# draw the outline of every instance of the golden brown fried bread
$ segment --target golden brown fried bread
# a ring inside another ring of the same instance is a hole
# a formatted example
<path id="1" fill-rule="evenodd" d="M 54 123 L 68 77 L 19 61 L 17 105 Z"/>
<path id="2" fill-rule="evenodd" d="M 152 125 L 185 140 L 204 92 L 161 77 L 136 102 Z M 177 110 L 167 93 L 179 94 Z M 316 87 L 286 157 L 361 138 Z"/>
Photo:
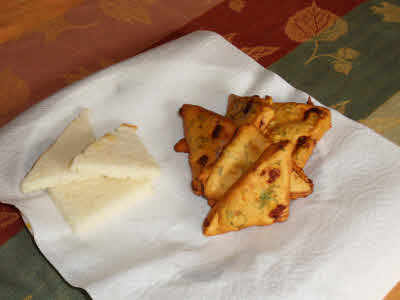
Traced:
<path id="1" fill-rule="evenodd" d="M 293 153 L 293 158 L 295 162 L 300 168 L 304 168 L 308 160 L 312 153 L 317 141 L 321 139 L 324 134 L 331 128 L 331 114 L 329 110 L 320 106 L 316 106 L 305 112 L 304 116 L 305 120 L 316 120 L 316 121 L 309 135 L 302 136 L 297 139 L 297 144 Z"/>
<path id="2" fill-rule="evenodd" d="M 205 181 L 206 177 L 202 172 L 208 169 L 216 160 L 227 143 L 229 143 L 236 129 L 232 121 L 216 113 L 195 105 L 184 104 L 181 108 L 179 112 L 183 119 L 184 133 L 185 139 L 188 145 L 189 153 L 189 161 L 192 173 L 192 188 L 195 194 L 201 195 L 203 189 L 201 180 Z M 203 178 L 200 178 L 201 174 Z"/>
<path id="3" fill-rule="evenodd" d="M 313 184 L 312 180 L 307 177 L 302 168 L 298 167 L 293 161 L 293 167 L 290 180 L 290 194 L 289 196 L 291 200 L 292 200 L 310 195 L 313 191 Z"/>
<path id="4" fill-rule="evenodd" d="M 316 144 L 316 141 L 309 137 L 303 136 L 297 140 L 297 143 L 294 151 L 293 152 L 293 158 L 294 162 L 298 167 L 303 168 L 304 168 L 308 160 L 311 155 Z"/>
<path id="5" fill-rule="evenodd" d="M 288 102 L 282 103 L 276 102 L 271 104 L 271 108 L 273 109 L 274 113 L 274 117 L 270 122 L 268 126 L 269 129 L 277 125 L 292 122 L 302 121 L 304 118 L 304 113 L 308 110 L 314 107 L 313 105 L 305 104 L 304 103 Z"/>
<path id="6" fill-rule="evenodd" d="M 275 126 L 270 128 L 266 133 L 274 142 L 278 142 L 282 140 L 289 140 L 295 143 L 297 143 L 298 138 L 305 136 L 310 136 L 313 134 L 315 127 L 319 121 L 319 114 L 315 113 L 308 114 L 306 119 L 302 120 L 276 124 Z"/>
<path id="7" fill-rule="evenodd" d="M 304 115 L 304 120 L 315 118 L 316 117 L 312 115 L 316 115 L 318 116 L 317 121 L 310 136 L 313 139 L 317 141 L 321 139 L 324 134 L 331 128 L 331 114 L 329 110 L 329 109 L 319 106 L 314 106 L 314 107 L 306 111 Z"/>
<path id="8" fill-rule="evenodd" d="M 249 124 L 240 127 L 231 141 L 225 148 L 216 162 L 213 166 L 211 173 L 204 187 L 204 194 L 212 207 L 216 200 L 222 197 L 225 193 L 251 166 L 271 143 L 269 139 L 262 134 L 260 130 L 253 125 Z"/>
<path id="9" fill-rule="evenodd" d="M 207 199 L 210 206 L 214 205 L 218 199 L 222 197 L 229 188 L 239 179 L 242 174 L 246 172 L 272 142 L 269 138 L 263 135 L 260 130 L 253 125 L 245 125 L 239 128 L 229 144 L 225 148 L 216 162 L 211 169 L 210 175 L 204 185 L 204 194 Z M 304 197 L 312 192 L 313 188 L 312 182 L 304 173 L 301 169 L 297 168 L 291 174 L 290 190 L 291 200 L 300 197 Z"/>
<path id="10" fill-rule="evenodd" d="M 247 124 L 251 124 L 255 125 L 258 129 L 264 130 L 274 115 L 274 111 L 270 106 L 272 102 L 272 98 L 268 96 L 264 98 L 260 98 L 259 96 L 243 97 L 238 96 L 231 94 L 228 98 L 228 104 L 227 108 L 226 117 L 230 119 L 234 122 L 237 127 Z"/>
<path id="11" fill-rule="evenodd" d="M 174 146 L 174 151 L 178 152 L 189 153 L 189 147 L 185 139 L 183 138 L 177 142 Z"/>
<path id="12" fill-rule="evenodd" d="M 274 115 L 273 119 L 269 122 L 268 127 L 268 131 L 277 126 L 282 124 L 294 122 L 299 122 L 308 119 L 310 114 L 318 114 L 318 121 L 313 132 L 311 137 L 315 140 L 319 140 L 327 130 L 331 129 L 331 115 L 329 109 L 311 104 L 310 100 L 307 104 L 301 103 L 292 102 L 280 103 L 272 103 L 271 107 L 274 111 Z"/>
<path id="13" fill-rule="evenodd" d="M 331 125 L 331 115 L 328 109 L 319 106 L 315 106 L 304 112 L 303 119 L 284 123 L 271 121 L 266 134 L 268 134 L 274 142 L 287 139 L 297 143 L 296 147 L 293 153 L 293 158 L 299 167 L 303 168 L 311 155 L 317 141 L 322 138 L 326 131 L 330 129 Z M 274 126 L 270 125 L 275 122 Z M 278 112 L 275 116 L 279 116 Z"/>
<path id="14" fill-rule="evenodd" d="M 284 141 L 270 145 L 253 165 L 227 192 L 216 204 L 209 213 L 203 224 L 203 233 L 208 236 L 220 234 L 232 231 L 237 231 L 247 227 L 269 225 L 277 221 L 281 222 L 287 219 L 289 212 L 289 194 L 290 174 L 292 170 L 292 161 L 291 157 L 294 146 L 290 141 Z"/>

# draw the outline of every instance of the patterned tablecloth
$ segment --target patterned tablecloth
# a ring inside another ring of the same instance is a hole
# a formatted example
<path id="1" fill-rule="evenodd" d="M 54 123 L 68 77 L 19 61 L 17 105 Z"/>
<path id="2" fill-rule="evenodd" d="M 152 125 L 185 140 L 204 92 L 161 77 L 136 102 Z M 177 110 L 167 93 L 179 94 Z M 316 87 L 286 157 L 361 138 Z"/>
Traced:
<path id="1" fill-rule="evenodd" d="M 199 29 L 215 31 L 264 66 L 285 78 L 288 82 L 348 116 L 370 127 L 394 142 L 400 145 L 400 89 L 398 71 L 400 67 L 400 0 L 338 0 L 282 0 L 278 1 L 240 0 L 161 1 L 157 0 L 62 0 L 58 1 L 40 0 L 20 0 L 16 1 L 3 1 L 0 6 L 0 125 L 3 125 L 21 112 L 65 86 L 112 64 L 130 57 L 149 48 Z M 39 252 L 15 208 L 0 203 L 0 298 L 10 300 L 59 299 L 91 299 L 84 291 L 69 286 Z M 400 286 L 393 282 L 394 289 L 386 296 L 387 300 L 400 299 Z"/>

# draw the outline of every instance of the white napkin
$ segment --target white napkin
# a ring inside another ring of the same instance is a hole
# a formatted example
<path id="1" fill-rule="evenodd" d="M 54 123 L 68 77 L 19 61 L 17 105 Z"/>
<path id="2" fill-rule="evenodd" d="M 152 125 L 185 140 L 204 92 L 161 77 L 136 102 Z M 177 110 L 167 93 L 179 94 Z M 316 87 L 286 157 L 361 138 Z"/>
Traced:
<path id="1" fill-rule="evenodd" d="M 400 200 L 400 152 L 398 147 L 366 128 L 332 110 L 333 126 L 316 148 L 305 172 L 314 180 L 315 190 L 311 196 L 291 202 L 291 217 L 284 223 L 249 229 L 214 237 L 203 237 L 201 225 L 209 210 L 205 200 L 194 195 L 190 188 L 191 175 L 186 154 L 173 152 L 173 144 L 183 136 L 182 122 L 177 112 L 183 103 L 198 104 L 224 115 L 228 94 L 233 93 L 241 95 L 271 95 L 275 101 L 306 101 L 308 95 L 292 87 L 277 75 L 265 69 L 216 34 L 208 32 L 196 32 L 109 68 L 65 89 L 27 111 L 0 130 L 0 200 L 17 206 L 31 224 L 35 240 L 43 253 L 69 283 L 86 289 L 94 299 L 305 299 L 309 300 L 334 299 L 381 299 L 400 279 Z M 138 134 L 162 168 L 162 174 L 156 183 L 155 197 L 136 203 L 122 215 L 91 235 L 75 237 L 45 192 L 41 192 L 30 197 L 23 196 L 19 191 L 19 183 L 39 155 L 52 142 L 84 106 L 93 112 L 93 123 L 98 135 L 114 129 L 122 122 L 138 124 Z"/>

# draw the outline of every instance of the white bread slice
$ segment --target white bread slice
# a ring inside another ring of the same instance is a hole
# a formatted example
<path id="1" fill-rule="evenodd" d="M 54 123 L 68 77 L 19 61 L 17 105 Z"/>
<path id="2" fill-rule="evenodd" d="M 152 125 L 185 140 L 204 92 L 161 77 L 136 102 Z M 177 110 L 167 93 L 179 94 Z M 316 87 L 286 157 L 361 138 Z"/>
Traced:
<path id="1" fill-rule="evenodd" d="M 74 233 L 81 233 L 93 230 L 104 224 L 114 216 L 117 215 L 125 210 L 136 201 L 152 194 L 152 188 L 150 180 L 135 181 L 128 179 L 119 179 L 104 177 L 93 178 L 76 183 L 61 185 L 48 189 L 48 191 L 56 206 L 63 216 L 65 220 L 69 223 Z"/>
<path id="2" fill-rule="evenodd" d="M 119 128 L 112 133 L 102 137 L 92 144 L 87 147 L 82 153 L 75 157 L 71 165 L 71 170 L 83 175 L 93 177 L 99 175 L 115 178 L 129 178 L 134 180 L 153 179 L 159 174 L 159 167 L 140 140 L 136 133 L 137 127 L 132 125 L 122 124 Z"/>
<path id="3" fill-rule="evenodd" d="M 85 179 L 79 174 L 70 171 L 70 164 L 73 158 L 83 150 L 88 145 L 93 142 L 95 138 L 90 122 L 88 109 L 85 109 L 80 112 L 79 116 L 68 125 L 57 139 L 55 143 L 48 148 L 37 160 L 28 174 L 26 175 L 21 184 L 21 189 L 23 193 L 28 193 L 34 191 L 43 189 L 57 185 L 69 183 L 73 181 Z"/>

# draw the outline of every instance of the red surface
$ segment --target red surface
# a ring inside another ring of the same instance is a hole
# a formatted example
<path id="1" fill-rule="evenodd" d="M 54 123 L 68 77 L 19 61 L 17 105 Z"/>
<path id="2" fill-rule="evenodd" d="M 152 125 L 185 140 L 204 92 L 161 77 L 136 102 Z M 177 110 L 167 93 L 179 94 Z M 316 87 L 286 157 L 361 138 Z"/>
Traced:
<path id="1" fill-rule="evenodd" d="M 24 227 L 23 222 L 21 217 L 17 209 L 10 205 L 5 204 L 1 204 L 0 207 L 0 246 L 4 243 L 9 239 L 20 231 Z"/>
<path id="2" fill-rule="evenodd" d="M 292 0 L 270 1 L 251 0 L 242 2 L 246 3 L 244 7 L 239 13 L 229 7 L 230 1 L 225 1 L 179 30 L 169 35 L 157 43 L 156 45 L 175 39 L 193 31 L 200 30 L 208 30 L 216 32 L 222 35 L 237 33 L 232 42 L 237 48 L 256 46 L 264 46 L 281 47 L 276 52 L 256 60 L 262 65 L 266 67 L 280 59 L 300 44 L 291 40 L 285 33 L 285 28 L 288 18 L 297 12 L 304 8 L 312 5 L 313 1 L 307 0 L 294 1 Z M 343 0 L 339 1 L 329 0 L 320 0 L 315 2 L 317 6 L 323 9 L 328 10 L 338 16 L 342 16 L 366 0 Z"/>

